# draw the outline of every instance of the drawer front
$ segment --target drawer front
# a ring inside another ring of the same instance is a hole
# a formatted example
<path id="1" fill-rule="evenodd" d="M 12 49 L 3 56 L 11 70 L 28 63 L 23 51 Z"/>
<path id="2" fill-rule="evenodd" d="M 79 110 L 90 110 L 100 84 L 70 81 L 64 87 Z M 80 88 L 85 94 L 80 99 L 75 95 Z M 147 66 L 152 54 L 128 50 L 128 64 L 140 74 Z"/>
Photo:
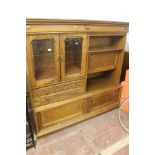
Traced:
<path id="1" fill-rule="evenodd" d="M 84 81 L 86 80 L 82 80 L 77 82 L 67 84 L 65 85 L 60 85 L 60 87 L 56 86 L 55 92 L 52 86 L 52 88 L 50 92 L 52 92 L 44 95 L 41 94 L 40 97 L 37 93 L 38 96 L 33 98 L 33 106 L 36 107 L 45 105 L 55 102 L 66 99 L 76 96 L 83 94 L 85 91 L 85 83 Z M 43 93 L 44 94 L 46 92 L 47 88 L 45 89 L 44 87 L 45 91 L 41 90 Z"/>
<path id="2" fill-rule="evenodd" d="M 84 79 L 82 80 L 74 81 L 60 84 L 52 86 L 45 87 L 43 88 L 39 88 L 32 91 L 33 98 L 34 97 L 42 97 L 40 96 L 48 95 L 56 93 L 65 91 L 76 88 L 82 87 L 86 86 L 85 85 L 86 80 Z"/>
<path id="3" fill-rule="evenodd" d="M 42 33 L 46 32 L 44 33 L 59 32 L 103 32 L 120 33 L 126 33 L 128 32 L 128 28 L 127 27 L 119 26 L 111 26 L 107 25 L 99 26 L 95 25 L 97 26 L 91 25 L 63 25 L 65 24 L 61 25 L 57 25 L 55 24 L 53 25 L 27 25 L 27 29 L 26 30 L 27 34 L 38 33 Z"/>
<path id="4" fill-rule="evenodd" d="M 89 53 L 88 60 L 88 73 L 92 73 L 108 70 L 115 69 L 116 67 L 118 53 L 115 51 L 116 52 L 111 52 L 107 51 L 109 52 L 103 52 L 93 53 Z"/>
<path id="5" fill-rule="evenodd" d="M 64 105 L 52 108 L 41 112 L 37 113 L 37 117 L 38 125 L 39 130 L 43 128 L 45 128 L 51 125 L 52 125 L 66 121 L 70 119 L 78 116 L 82 114 L 83 100 L 79 100 L 77 101 L 68 103 Z"/>
<path id="6" fill-rule="evenodd" d="M 100 107 L 102 106 L 106 106 L 113 103 L 118 101 L 119 91 L 119 89 L 115 90 L 110 90 L 103 93 L 100 93 L 88 98 L 88 112 L 94 110 L 95 110 Z"/>
<path id="7" fill-rule="evenodd" d="M 55 102 L 66 99 L 79 95 L 83 94 L 85 90 L 81 88 L 75 88 L 75 89 L 64 91 L 57 93 L 49 95 L 47 95 L 40 97 L 34 98 L 34 102 L 35 106 L 40 106 L 49 104 Z"/>

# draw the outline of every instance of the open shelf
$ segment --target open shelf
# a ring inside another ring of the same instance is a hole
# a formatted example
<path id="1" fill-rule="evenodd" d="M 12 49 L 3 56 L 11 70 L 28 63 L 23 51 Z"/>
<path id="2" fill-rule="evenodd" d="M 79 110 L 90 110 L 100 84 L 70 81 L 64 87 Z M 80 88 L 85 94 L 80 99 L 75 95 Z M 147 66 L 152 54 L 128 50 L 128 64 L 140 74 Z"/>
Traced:
<path id="1" fill-rule="evenodd" d="M 89 39 L 89 51 L 93 51 L 100 50 L 98 51 L 103 50 L 101 51 L 107 50 L 105 51 L 113 49 L 116 50 L 122 49 L 124 48 L 124 44 L 122 44 L 123 38 L 125 37 L 121 36 L 90 36 Z"/>
<path id="2" fill-rule="evenodd" d="M 96 46 L 98 47 L 94 46 L 96 47 L 90 47 L 88 52 L 91 53 L 104 52 L 116 51 L 120 51 L 124 49 L 120 48 L 114 47 L 110 47 L 98 46 Z"/>
<path id="3" fill-rule="evenodd" d="M 124 40 L 124 36 L 111 36 L 113 35 L 105 36 L 104 35 L 102 36 L 94 35 L 89 37 L 89 41 L 88 58 L 88 74 L 97 73 L 105 71 L 114 70 L 117 68 L 117 64 L 119 57 L 120 53 L 123 51 L 124 47 L 123 40 Z"/>
<path id="4" fill-rule="evenodd" d="M 89 77 L 88 76 L 87 83 L 87 90 L 88 92 L 93 91 L 99 89 L 104 89 L 117 86 L 110 77 L 110 76 L 112 72 L 113 71 L 108 71 L 104 72 L 92 75 Z"/>

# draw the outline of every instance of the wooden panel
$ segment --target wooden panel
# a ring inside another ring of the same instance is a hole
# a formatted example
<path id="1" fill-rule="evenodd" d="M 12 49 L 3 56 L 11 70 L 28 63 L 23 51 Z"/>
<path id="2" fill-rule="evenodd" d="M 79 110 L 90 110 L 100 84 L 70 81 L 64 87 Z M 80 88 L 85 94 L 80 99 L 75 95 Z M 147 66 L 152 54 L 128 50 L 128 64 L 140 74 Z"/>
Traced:
<path id="1" fill-rule="evenodd" d="M 82 107 L 83 100 L 78 100 L 80 101 L 70 103 L 70 102 L 64 105 L 49 109 L 41 112 L 37 114 L 38 121 L 38 125 L 40 129 L 44 128 L 50 125 L 54 125 L 53 124 L 62 122 L 77 116 L 82 114 L 83 112 L 82 108 L 83 106 Z"/>
<path id="2" fill-rule="evenodd" d="M 117 33 L 127 33 L 128 29 L 127 27 L 115 26 L 109 26 L 111 27 L 104 25 L 106 26 L 97 26 L 89 25 L 91 26 L 79 25 L 27 25 L 27 30 L 26 28 L 27 34 L 41 33 L 62 32 L 101 32 L 110 33 L 108 32 Z"/>
<path id="3" fill-rule="evenodd" d="M 33 106 L 36 107 L 49 104 L 54 102 L 62 100 L 79 95 L 83 94 L 85 92 L 86 86 L 86 80 L 82 79 L 84 80 L 80 80 L 66 83 L 53 86 L 41 88 L 36 90 L 33 90 L 33 95 L 36 97 L 33 97 Z"/>
<path id="4" fill-rule="evenodd" d="M 77 95 L 82 95 L 84 92 L 85 91 L 81 88 L 74 88 L 76 89 L 67 90 L 69 91 L 64 91 L 57 93 L 53 94 L 40 97 L 36 98 L 34 98 L 34 105 L 36 106 L 40 106 L 50 104 L 54 102 L 70 98 L 70 97 L 79 96 Z"/>
<path id="5" fill-rule="evenodd" d="M 37 136 L 39 137 L 46 134 L 51 132 L 56 131 L 72 124 L 74 124 L 81 121 L 97 115 L 119 106 L 120 95 L 121 89 L 119 88 L 117 89 L 111 89 L 106 91 L 102 90 L 102 92 L 98 91 L 95 92 L 90 94 L 89 98 L 88 99 L 87 95 L 83 95 L 83 97 L 69 99 L 64 101 L 60 104 L 56 104 L 50 105 L 53 107 L 46 108 L 43 110 L 36 111 L 36 113 L 38 121 L 36 122 L 39 127 L 39 131 L 37 132 Z M 92 99 L 95 98 L 97 104 L 93 104 L 91 99 Z"/>
<path id="6" fill-rule="evenodd" d="M 97 108 L 100 108 L 102 106 L 107 106 L 108 104 L 116 102 L 118 99 L 119 90 L 117 89 L 118 90 L 113 90 L 107 91 L 103 93 L 100 93 L 88 98 L 88 112 L 93 110 Z"/>
<path id="7" fill-rule="evenodd" d="M 115 68 L 114 73 L 113 71 L 110 78 L 117 84 L 120 83 L 120 78 L 122 67 L 124 55 L 124 51 L 126 39 L 126 36 L 124 36 L 121 41 L 117 42 L 115 42 L 117 47 L 122 47 L 123 48 L 118 54 L 116 69 Z"/>
<path id="8" fill-rule="evenodd" d="M 88 58 L 88 73 L 94 73 L 98 72 L 103 71 L 114 69 L 116 68 L 117 58 L 117 54 L 119 54 L 115 51 L 109 51 L 105 52 L 97 52 L 97 53 L 95 52 L 89 53 Z"/>
<path id="9" fill-rule="evenodd" d="M 42 96 L 51 94 L 60 92 L 65 91 L 76 88 L 80 87 L 84 87 L 85 85 L 86 80 L 84 79 L 80 80 L 74 81 L 64 83 L 51 86 L 41 88 L 35 89 L 32 90 L 32 93 L 33 97 L 40 97 Z"/>
<path id="10" fill-rule="evenodd" d="M 128 27 L 129 25 L 129 23 L 127 22 L 110 21 L 102 21 L 90 20 L 86 20 L 70 19 L 55 19 L 39 18 L 27 18 L 26 20 L 26 24 L 39 25 L 39 24 L 42 25 L 59 24 L 62 25 L 60 24 L 64 25 L 68 24 L 69 25 L 76 25 L 74 24 L 83 25 L 101 25 L 116 26 L 123 26 Z"/>

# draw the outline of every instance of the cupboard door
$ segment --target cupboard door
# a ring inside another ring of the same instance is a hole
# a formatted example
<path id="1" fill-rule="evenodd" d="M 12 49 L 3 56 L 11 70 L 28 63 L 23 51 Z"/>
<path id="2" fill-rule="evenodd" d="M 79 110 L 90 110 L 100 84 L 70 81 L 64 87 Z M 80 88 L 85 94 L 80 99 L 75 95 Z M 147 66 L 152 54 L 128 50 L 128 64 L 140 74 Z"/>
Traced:
<path id="1" fill-rule="evenodd" d="M 119 89 L 115 90 L 111 90 L 101 93 L 94 95 L 93 96 L 88 98 L 87 101 L 88 99 L 88 112 L 95 110 L 101 108 L 99 107 L 107 106 L 114 103 L 118 101 L 119 93 Z"/>
<path id="2" fill-rule="evenodd" d="M 83 114 L 83 108 L 84 100 L 79 100 L 77 101 L 69 102 L 60 106 L 54 107 L 55 108 L 50 108 L 47 110 L 42 111 L 38 113 L 37 112 L 37 117 L 39 129 L 42 129 L 52 125 L 59 124 Z"/>
<path id="3" fill-rule="evenodd" d="M 30 35 L 28 38 L 28 54 L 27 52 L 28 59 L 29 69 L 31 80 L 32 86 L 38 86 L 45 85 L 58 82 L 60 79 L 60 63 L 58 58 L 59 56 L 59 36 L 55 34 L 56 35 Z"/>
<path id="4" fill-rule="evenodd" d="M 61 74 L 62 72 L 62 80 L 77 79 L 75 78 L 85 77 L 86 75 L 86 56 L 87 48 L 86 39 L 86 35 L 84 34 L 63 34 L 65 35 L 61 35 L 61 55 L 62 64 L 61 65 L 62 69 Z"/>

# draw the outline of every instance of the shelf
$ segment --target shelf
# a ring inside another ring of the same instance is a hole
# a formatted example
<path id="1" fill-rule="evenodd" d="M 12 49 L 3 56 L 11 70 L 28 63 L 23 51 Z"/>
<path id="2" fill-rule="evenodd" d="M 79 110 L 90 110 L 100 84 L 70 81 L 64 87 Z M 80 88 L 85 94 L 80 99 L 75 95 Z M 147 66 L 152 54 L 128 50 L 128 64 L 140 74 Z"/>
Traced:
<path id="1" fill-rule="evenodd" d="M 54 53 L 45 53 L 41 54 L 33 54 L 35 58 L 37 55 L 37 57 L 40 56 L 54 56 Z"/>
<path id="2" fill-rule="evenodd" d="M 113 51 L 119 51 L 124 50 L 122 48 L 110 47 L 104 47 L 101 46 L 97 47 L 91 47 L 89 51 L 87 52 L 92 53 L 104 52 Z"/>
<path id="3" fill-rule="evenodd" d="M 66 61 L 65 64 L 73 64 L 77 63 L 81 64 L 81 61 Z"/>
<path id="4" fill-rule="evenodd" d="M 88 92 L 93 91 L 99 89 L 109 88 L 112 87 L 116 86 L 113 81 L 111 81 L 108 77 L 104 77 L 103 76 L 99 77 L 89 78 L 87 82 L 87 90 Z"/>
<path id="5" fill-rule="evenodd" d="M 110 66 L 105 66 L 104 68 L 104 66 L 101 68 L 92 69 L 88 70 L 88 74 L 96 73 L 100 72 L 113 70 L 116 69 L 116 65 L 108 65 Z"/>
<path id="6" fill-rule="evenodd" d="M 65 72 L 66 75 L 74 74 L 81 73 L 81 69 L 75 66 L 70 66 L 68 67 L 67 65 Z"/>
<path id="7" fill-rule="evenodd" d="M 47 69 L 49 70 L 45 69 L 47 70 L 40 70 L 35 72 L 35 76 L 37 80 L 49 79 L 50 78 L 55 78 L 56 75 L 55 70 Z"/>
<path id="8" fill-rule="evenodd" d="M 67 53 L 81 53 L 81 49 L 79 50 L 75 50 L 77 51 L 71 50 L 73 51 L 69 50 L 64 52 Z"/>
<path id="9" fill-rule="evenodd" d="M 37 70 L 42 70 L 51 69 L 55 69 L 55 64 L 53 65 L 47 66 L 49 65 L 45 66 L 35 66 L 34 68 Z"/>

